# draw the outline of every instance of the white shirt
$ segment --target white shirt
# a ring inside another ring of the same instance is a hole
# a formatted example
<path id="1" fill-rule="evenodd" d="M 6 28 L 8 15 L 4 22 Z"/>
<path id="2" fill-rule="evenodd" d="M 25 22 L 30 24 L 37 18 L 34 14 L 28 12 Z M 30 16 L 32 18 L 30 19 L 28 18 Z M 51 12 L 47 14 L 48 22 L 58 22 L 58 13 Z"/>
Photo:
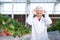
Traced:
<path id="1" fill-rule="evenodd" d="M 31 40 L 49 40 L 48 37 L 47 30 L 47 26 L 51 24 L 52 22 L 48 14 L 45 14 L 45 17 L 42 17 L 39 22 L 38 18 L 37 20 L 37 17 L 33 17 L 33 14 L 30 14 L 26 20 L 28 20 L 26 22 L 31 25 L 32 25 L 32 35 Z"/>

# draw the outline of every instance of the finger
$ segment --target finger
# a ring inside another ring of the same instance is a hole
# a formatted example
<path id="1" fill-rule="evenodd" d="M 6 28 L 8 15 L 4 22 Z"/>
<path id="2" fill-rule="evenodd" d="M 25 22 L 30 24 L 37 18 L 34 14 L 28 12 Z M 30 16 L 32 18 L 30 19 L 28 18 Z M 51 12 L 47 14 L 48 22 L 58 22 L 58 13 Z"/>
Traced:
<path id="1" fill-rule="evenodd" d="M 46 13 L 46 10 L 44 10 L 44 13 Z"/>

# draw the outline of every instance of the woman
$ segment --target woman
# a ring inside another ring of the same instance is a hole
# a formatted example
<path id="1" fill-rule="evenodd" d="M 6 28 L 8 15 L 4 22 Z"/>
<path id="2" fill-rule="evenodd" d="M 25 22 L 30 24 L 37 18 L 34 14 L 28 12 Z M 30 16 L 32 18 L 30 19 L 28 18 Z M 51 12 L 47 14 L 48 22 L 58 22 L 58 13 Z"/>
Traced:
<path id="1" fill-rule="evenodd" d="M 29 15 L 27 19 L 27 23 L 32 26 L 32 36 L 31 40 L 49 40 L 48 37 L 47 30 L 47 26 L 49 26 L 52 22 L 48 14 L 45 13 L 47 12 L 43 10 L 43 8 L 38 6 L 38 7 L 35 8 L 35 11 L 31 12 L 33 13 Z M 32 16 L 37 15 L 34 17 Z M 43 16 L 44 14 L 44 18 Z"/>

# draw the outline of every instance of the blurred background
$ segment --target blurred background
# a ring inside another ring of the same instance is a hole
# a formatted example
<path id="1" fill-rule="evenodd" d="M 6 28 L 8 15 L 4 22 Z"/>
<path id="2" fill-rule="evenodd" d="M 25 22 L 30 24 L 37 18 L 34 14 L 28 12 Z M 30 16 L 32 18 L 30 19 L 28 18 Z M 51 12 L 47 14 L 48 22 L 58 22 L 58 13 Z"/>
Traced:
<path id="1" fill-rule="evenodd" d="M 13 18 L 19 22 L 21 22 L 25 24 L 26 24 L 26 19 L 28 15 L 33 11 L 31 10 L 34 10 L 36 6 L 40 6 L 43 7 L 44 10 L 46 10 L 52 20 L 52 27 L 47 30 L 50 31 L 55 31 L 53 32 L 48 32 L 49 36 L 51 39 L 52 40 L 60 40 L 60 33 L 56 30 L 59 30 L 60 32 L 60 25 L 60 21 L 59 21 L 58 20 L 60 20 L 60 4 L 60 0 L 0 0 L 0 13 L 4 15 L 7 15 L 11 18 Z M 59 23 L 57 23 L 57 21 L 59 22 Z M 55 26 L 56 26 L 56 27 L 55 28 Z M 57 28 L 57 26 L 58 26 L 58 27 Z"/>
<path id="2" fill-rule="evenodd" d="M 8 15 L 12 18 L 15 18 L 17 20 L 25 23 L 26 16 L 37 6 L 39 6 L 43 7 L 43 9 L 47 11 L 48 14 L 50 14 L 50 16 L 53 22 L 53 24 L 57 21 L 55 20 L 59 20 L 60 18 L 60 0 L 0 0 L 0 13 L 2 13 L 4 15 Z"/>

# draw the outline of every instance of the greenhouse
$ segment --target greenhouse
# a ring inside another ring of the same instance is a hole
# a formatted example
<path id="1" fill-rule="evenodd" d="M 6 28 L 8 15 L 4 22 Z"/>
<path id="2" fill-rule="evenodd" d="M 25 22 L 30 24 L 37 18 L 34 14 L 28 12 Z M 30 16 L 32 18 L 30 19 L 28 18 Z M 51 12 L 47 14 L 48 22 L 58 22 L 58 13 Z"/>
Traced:
<path id="1" fill-rule="evenodd" d="M 42 12 L 48 14 L 49 14 L 49 17 L 46 17 L 49 19 L 46 19 L 48 23 L 47 23 L 46 22 L 44 25 L 43 21 L 41 24 L 43 24 L 45 27 L 45 25 L 46 24 L 48 24 L 51 22 L 53 22 L 47 27 L 47 31 L 46 29 L 48 36 L 49 40 L 60 40 L 60 0 L 0 0 L 0 40 L 31 40 L 32 36 L 31 38 L 32 34 L 30 33 L 33 33 L 33 30 L 37 24 L 37 29 L 36 27 L 37 31 L 38 29 L 37 34 L 40 30 L 41 29 L 43 28 L 39 26 L 42 26 L 38 23 L 42 21 L 45 19 L 38 21 L 37 19 L 36 21 L 37 18 L 35 20 L 35 16 L 38 17 L 38 20 L 40 17 L 39 16 L 43 15 L 43 14 L 41 14 Z M 37 36 L 35 40 L 39 40 L 38 39 L 40 36 L 37 38 Z M 31 15 L 30 14 L 34 14 L 33 18 L 31 18 L 33 16 Z M 45 38 L 41 39 L 40 37 L 40 40 L 43 40 Z M 33 19 L 32 23 L 31 21 L 31 19 Z M 29 14 L 30 15 L 30 19 L 29 16 Z M 33 13 L 36 12 L 35 14 Z M 31 22 L 31 25 L 28 24 L 30 24 Z M 46 15 L 44 14 L 44 15 L 44 16 Z M 33 38 L 32 40 L 34 40 Z"/>

